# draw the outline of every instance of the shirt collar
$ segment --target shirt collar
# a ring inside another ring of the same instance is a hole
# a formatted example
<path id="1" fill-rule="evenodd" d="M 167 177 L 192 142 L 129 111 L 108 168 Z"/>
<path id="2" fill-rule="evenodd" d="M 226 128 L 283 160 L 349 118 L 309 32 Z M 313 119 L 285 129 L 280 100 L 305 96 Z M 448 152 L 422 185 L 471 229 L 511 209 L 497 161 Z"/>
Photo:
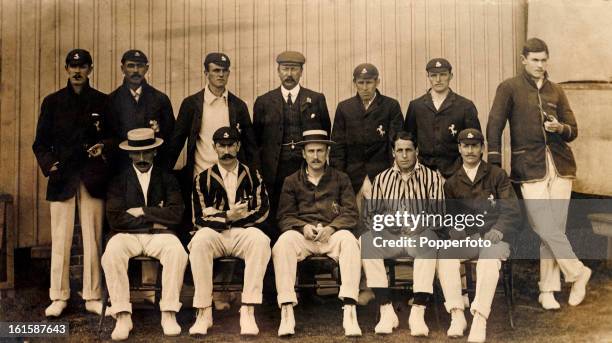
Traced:
<path id="1" fill-rule="evenodd" d="M 137 176 L 151 175 L 151 172 L 153 168 L 153 166 L 150 167 L 148 171 L 144 173 L 139 170 L 132 164 L 132 166 L 135 171 Z"/>
<path id="2" fill-rule="evenodd" d="M 219 97 L 218 97 L 210 91 L 208 84 L 205 88 L 204 93 L 204 99 L 205 103 L 210 105 L 211 104 L 218 99 L 223 99 L 224 103 L 227 104 L 228 92 L 227 88 L 225 89 L 223 94 Z"/>
<path id="3" fill-rule="evenodd" d="M 140 86 L 135 90 L 134 90 L 131 88 L 129 88 L 130 92 L 131 92 L 132 96 L 136 96 L 136 95 L 140 96 L 142 93 L 142 86 Z"/>
<path id="4" fill-rule="evenodd" d="M 233 169 L 229 170 L 228 170 L 223 167 L 218 163 L 217 162 L 217 166 L 221 174 L 222 178 L 224 178 L 224 179 L 230 174 L 237 176 L 238 172 L 238 168 L 240 163 L 238 162 Z"/>
<path id="5" fill-rule="evenodd" d="M 285 89 L 281 84 L 281 92 L 283 97 L 287 102 L 288 94 L 291 94 L 292 98 L 292 101 L 295 103 L 296 100 L 298 95 L 301 88 L 300 84 L 297 84 L 293 89 L 289 90 Z"/>
<path id="6" fill-rule="evenodd" d="M 421 169 L 421 165 L 417 160 L 413 169 L 409 174 L 408 174 L 410 178 L 414 173 L 420 169 Z M 393 165 L 391 169 L 400 176 L 401 176 L 402 173 L 398 165 L 397 166 L 397 162 L 394 161 Z"/>

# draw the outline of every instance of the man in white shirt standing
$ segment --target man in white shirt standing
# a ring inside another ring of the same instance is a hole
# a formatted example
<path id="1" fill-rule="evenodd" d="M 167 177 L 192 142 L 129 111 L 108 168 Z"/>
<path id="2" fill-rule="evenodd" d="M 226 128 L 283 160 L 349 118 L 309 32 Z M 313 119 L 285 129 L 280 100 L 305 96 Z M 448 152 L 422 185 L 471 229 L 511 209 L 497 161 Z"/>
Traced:
<path id="1" fill-rule="evenodd" d="M 116 177 L 110 184 L 107 195 L 106 212 L 109 224 L 114 235 L 108 242 L 101 262 L 105 273 L 108 291 L 112 305 L 111 310 L 117 321 L 111 337 L 114 341 L 127 339 L 133 326 L 131 318 L 132 308 L 130 301 L 129 281 L 127 271 L 129 259 L 140 255 L 149 256 L 159 260 L 162 266 L 162 294 L 160 304 L 162 329 L 165 335 L 176 336 L 180 334 L 181 329 L 176 320 L 176 313 L 182 308 L 179 298 L 188 257 L 181 243 L 175 234 L 182 217 L 184 207 L 178 183 L 175 178 L 162 167 L 153 164 L 158 147 L 163 143 L 162 139 L 155 137 L 154 129 L 140 128 L 129 131 L 127 135 L 128 139 L 119 145 L 122 150 L 128 151 L 133 164 Z"/>
<path id="2" fill-rule="evenodd" d="M 194 182 L 193 206 L 195 233 L 189 244 L 190 258 L 195 287 L 193 307 L 197 309 L 195 324 L 190 328 L 190 334 L 204 335 L 213 324 L 212 313 L 213 259 L 224 256 L 234 256 L 245 260 L 244 283 L 240 313 L 241 335 L 257 335 L 259 331 L 254 317 L 254 305 L 262 303 L 263 277 L 271 255 L 270 240 L 259 228 L 267 217 L 269 209 L 268 197 L 260 174 L 238 161 L 237 156 L 240 149 L 239 132 L 234 128 L 225 126 L 215 131 L 212 146 L 218 157 L 218 162 L 196 176 Z"/>

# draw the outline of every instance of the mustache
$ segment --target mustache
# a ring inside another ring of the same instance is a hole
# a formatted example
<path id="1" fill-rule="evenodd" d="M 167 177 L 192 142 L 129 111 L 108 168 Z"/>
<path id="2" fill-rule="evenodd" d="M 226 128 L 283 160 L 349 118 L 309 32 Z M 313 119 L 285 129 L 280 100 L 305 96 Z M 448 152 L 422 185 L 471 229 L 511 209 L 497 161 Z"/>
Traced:
<path id="1" fill-rule="evenodd" d="M 316 160 L 313 160 L 310 162 L 315 163 L 322 163 L 322 161 L 318 159 L 314 159 Z"/>
<path id="2" fill-rule="evenodd" d="M 148 161 L 143 161 L 145 160 L 141 161 L 135 162 L 135 165 L 141 167 L 146 167 L 150 165 L 151 163 Z"/>
<path id="3" fill-rule="evenodd" d="M 225 154 L 221 156 L 220 159 L 225 160 L 227 160 L 235 158 L 235 156 L 231 154 Z"/>
<path id="4" fill-rule="evenodd" d="M 285 77 L 284 81 L 290 81 L 295 82 L 295 80 L 292 76 L 288 76 L 286 77 Z"/>

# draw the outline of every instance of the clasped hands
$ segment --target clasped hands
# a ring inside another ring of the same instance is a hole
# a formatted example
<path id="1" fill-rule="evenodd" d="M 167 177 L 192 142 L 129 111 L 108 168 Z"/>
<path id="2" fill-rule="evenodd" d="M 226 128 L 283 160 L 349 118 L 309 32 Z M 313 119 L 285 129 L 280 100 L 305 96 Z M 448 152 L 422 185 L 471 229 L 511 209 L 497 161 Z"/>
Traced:
<path id="1" fill-rule="evenodd" d="M 305 238 L 309 240 L 322 243 L 326 243 L 330 237 L 336 230 L 329 226 L 322 226 L 319 222 L 316 226 L 310 224 L 306 224 L 303 229 L 303 233 Z"/>

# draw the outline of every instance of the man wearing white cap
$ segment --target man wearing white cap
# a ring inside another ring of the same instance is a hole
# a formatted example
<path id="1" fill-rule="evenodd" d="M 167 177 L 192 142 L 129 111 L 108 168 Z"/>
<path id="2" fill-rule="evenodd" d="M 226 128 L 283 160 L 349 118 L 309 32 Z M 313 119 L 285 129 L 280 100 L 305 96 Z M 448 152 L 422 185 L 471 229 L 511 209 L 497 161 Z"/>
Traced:
<path id="1" fill-rule="evenodd" d="M 156 138 L 153 129 L 147 128 L 129 130 L 127 140 L 118 145 L 121 149 L 128 152 L 133 164 L 131 168 L 127 168 L 111 182 L 107 195 L 106 212 L 109 224 L 114 235 L 108 242 L 102 260 L 102 266 L 105 272 L 108 291 L 112 305 L 111 309 L 117 321 L 111 336 L 114 341 L 127 339 L 132 328 L 129 283 L 127 271 L 129 258 L 141 255 L 148 256 L 158 259 L 163 267 L 162 274 L 162 294 L 160 304 L 162 329 L 165 335 L 176 336 L 180 334 L 181 329 L 176 320 L 175 314 L 182 308 L 179 298 L 188 257 L 181 243 L 173 231 L 180 223 L 184 208 L 179 185 L 175 178 L 167 172 L 164 166 L 154 166 L 153 162 L 157 148 L 163 143 L 162 139 Z"/>
<path id="2" fill-rule="evenodd" d="M 297 303 L 295 288 L 297 262 L 313 254 L 324 254 L 339 262 L 342 282 L 338 297 L 344 301 L 344 314 L 343 325 L 346 336 L 361 336 L 361 331 L 358 324 L 356 312 L 361 264 L 359 245 L 353 233 L 358 223 L 358 216 L 353 189 L 347 175 L 325 164 L 329 154 L 329 145 L 334 143 L 328 139 L 327 131 L 321 130 L 308 130 L 303 132 L 303 140 L 297 144 L 302 147 L 302 155 L 306 162 L 299 170 L 286 178 L 281 193 L 278 212 L 278 225 L 282 233 L 272 250 L 278 296 L 278 303 L 281 308 L 281 321 L 278 331 L 279 336 L 295 334 L 295 323 L 293 308 Z"/>

